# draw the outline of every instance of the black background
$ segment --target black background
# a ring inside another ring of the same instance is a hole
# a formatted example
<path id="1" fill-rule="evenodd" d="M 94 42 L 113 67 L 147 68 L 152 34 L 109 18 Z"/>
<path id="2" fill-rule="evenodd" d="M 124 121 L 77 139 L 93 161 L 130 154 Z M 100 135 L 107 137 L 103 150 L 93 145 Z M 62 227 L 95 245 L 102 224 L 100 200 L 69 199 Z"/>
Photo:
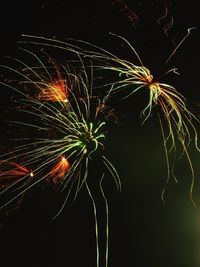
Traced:
<path id="1" fill-rule="evenodd" d="M 196 170 L 195 199 L 197 207 L 193 207 L 188 195 L 191 181 L 186 161 L 178 162 L 177 172 L 179 177 L 177 185 L 172 179 L 167 188 L 165 197 L 166 205 L 162 203 L 160 196 L 166 179 L 166 169 L 164 153 L 160 131 L 156 116 L 151 118 L 147 123 L 141 126 L 140 112 L 146 103 L 139 95 L 119 104 L 119 112 L 123 113 L 123 121 L 122 126 L 113 126 L 110 130 L 107 142 L 109 154 L 120 173 L 122 184 L 122 192 L 117 192 L 112 180 L 105 181 L 105 191 L 108 199 L 110 212 L 110 226 L 109 267 L 127 266 L 180 267 L 195 267 L 200 266 L 200 214 L 199 203 L 200 199 L 199 184 L 199 155 L 191 150 L 191 154 Z M 199 49 L 200 45 L 198 1 L 137 1 L 125 1 L 128 8 L 137 13 L 139 19 L 135 26 L 131 24 L 128 16 L 110 1 L 69 1 L 11 1 L 1 2 L 0 30 L 1 34 L 1 56 L 17 54 L 17 42 L 23 33 L 60 38 L 71 37 L 85 40 L 99 45 L 114 52 L 124 53 L 131 61 L 131 51 L 121 46 L 119 40 L 111 38 L 109 32 L 121 35 L 126 38 L 135 47 L 146 66 L 152 70 L 153 74 L 158 75 L 165 69 L 175 67 L 179 68 L 180 76 L 170 77 L 168 82 L 175 83 L 191 103 L 198 104 L 200 99 L 199 86 Z M 51 222 L 51 218 L 55 215 L 58 204 L 59 196 L 49 189 L 44 188 L 31 193 L 15 216 L 2 220 L 0 227 L 0 266 L 26 266 L 30 267 L 51 266 L 84 266 L 91 267 L 95 266 L 95 238 L 92 206 L 86 190 L 82 190 L 72 207 L 67 207 L 56 221 Z M 187 33 L 189 27 L 197 27 L 181 46 L 168 65 L 163 68 L 163 64 L 172 52 L 174 48 L 172 41 L 175 36 L 177 45 Z M 157 20 L 163 13 L 166 6 L 174 20 L 173 25 L 166 36 L 163 29 L 167 21 L 160 25 Z M 99 211 L 100 235 L 104 230 L 104 209 L 97 193 L 96 200 Z M 2 99 L 5 92 L 0 92 Z"/>

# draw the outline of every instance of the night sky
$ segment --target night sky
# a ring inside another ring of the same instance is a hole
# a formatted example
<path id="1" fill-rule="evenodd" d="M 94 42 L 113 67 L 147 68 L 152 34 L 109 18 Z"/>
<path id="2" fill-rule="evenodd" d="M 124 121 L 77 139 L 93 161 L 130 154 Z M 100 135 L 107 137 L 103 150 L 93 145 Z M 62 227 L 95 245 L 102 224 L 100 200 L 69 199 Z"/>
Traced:
<path id="1" fill-rule="evenodd" d="M 110 126 L 106 142 L 107 150 L 120 175 L 122 183 L 122 192 L 118 192 L 111 176 L 104 180 L 104 187 L 109 205 L 109 267 L 147 267 L 200 267 L 200 156 L 192 147 L 190 151 L 195 170 L 196 178 L 194 192 L 196 208 L 192 205 L 189 195 L 191 180 L 190 170 L 186 159 L 177 160 L 176 174 L 178 179 L 178 184 L 171 178 L 165 192 L 165 206 L 160 198 L 166 180 L 167 170 L 161 133 L 156 113 L 143 126 L 140 113 L 145 106 L 147 98 L 141 93 L 125 100 L 115 99 L 114 108 L 120 116 L 120 124 Z M 194 109 L 198 110 L 200 102 L 199 79 L 199 64 L 200 30 L 198 1 L 149 0 L 99 1 L 94 0 L 78 1 L 55 1 L 8 1 L 2 2 L 0 8 L 1 12 L 0 21 L 1 40 L 0 59 L 5 63 L 5 56 L 17 56 L 18 52 L 17 43 L 20 39 L 22 34 L 30 34 L 61 39 L 70 38 L 85 40 L 132 60 L 132 52 L 118 39 L 108 34 L 111 32 L 125 37 L 135 48 L 145 64 L 155 76 L 159 76 L 171 68 L 177 67 L 180 75 L 172 75 L 165 77 L 165 82 L 175 85 L 187 99 Z M 66 207 L 60 216 L 52 223 L 51 218 L 55 215 L 63 198 L 52 189 L 44 188 L 34 189 L 25 200 L 17 212 L 9 217 L 3 217 L 0 223 L 0 266 L 5 267 L 17 266 L 40 267 L 77 267 L 81 266 L 90 267 L 95 267 L 95 235 L 92 205 L 85 188 L 81 190 L 74 204 Z M 104 240 L 105 210 L 100 193 L 97 189 L 96 196 L 96 202 L 98 210 L 100 241 L 103 253 Z M 179 48 L 167 65 L 163 65 L 174 49 L 187 34 L 187 28 L 196 27 Z M 1 112 L 5 105 L 7 94 L 1 90 Z M 173 24 L 165 34 L 164 28 L 169 22 L 173 17 Z M 91 177 L 98 177 L 98 168 L 91 169 Z M 164 14 L 166 7 L 169 15 L 159 23 L 158 19 Z M 106 267 L 102 262 L 100 267 Z M 6 119 L 1 115 L 1 120 Z"/>

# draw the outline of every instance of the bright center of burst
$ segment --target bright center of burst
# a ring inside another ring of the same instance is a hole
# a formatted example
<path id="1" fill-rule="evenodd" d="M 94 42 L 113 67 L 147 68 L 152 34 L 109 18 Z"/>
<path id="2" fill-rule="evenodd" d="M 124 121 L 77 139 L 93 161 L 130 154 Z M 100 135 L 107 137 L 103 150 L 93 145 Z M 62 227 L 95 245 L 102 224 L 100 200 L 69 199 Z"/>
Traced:
<path id="1" fill-rule="evenodd" d="M 150 89 L 148 90 L 156 91 L 160 91 L 160 86 L 158 82 L 154 82 L 154 83 L 149 84 L 148 88 Z"/>
<path id="2" fill-rule="evenodd" d="M 99 131 L 96 129 L 92 129 L 89 131 L 83 131 L 79 137 L 80 145 L 81 149 L 83 149 L 83 153 L 85 154 L 93 152 L 98 148 L 99 143 L 98 141 L 100 137 L 103 137 L 103 135 L 96 133 Z"/>
<path id="3" fill-rule="evenodd" d="M 94 138 L 92 134 L 93 133 L 88 132 L 90 133 L 83 133 L 81 137 L 80 138 L 81 142 L 85 148 L 84 153 L 87 153 L 89 151 L 93 150 L 93 149 L 96 145 L 95 139 Z"/>

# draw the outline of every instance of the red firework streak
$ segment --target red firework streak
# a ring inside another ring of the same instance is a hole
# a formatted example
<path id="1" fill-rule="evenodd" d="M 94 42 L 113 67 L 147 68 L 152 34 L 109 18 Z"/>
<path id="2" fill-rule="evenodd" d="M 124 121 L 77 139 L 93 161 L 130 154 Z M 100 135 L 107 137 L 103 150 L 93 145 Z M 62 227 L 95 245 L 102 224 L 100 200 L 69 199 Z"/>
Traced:
<path id="1" fill-rule="evenodd" d="M 27 176 L 33 177 L 34 176 L 32 171 L 31 171 L 27 168 L 15 162 L 1 162 L 0 164 L 4 165 L 5 166 L 4 170 L 0 170 L 0 189 L 2 189 L 6 188 L 15 183 L 24 177 Z"/>
<path id="2" fill-rule="evenodd" d="M 2 189 L 2 191 L 11 189 L 15 190 L 13 186 L 19 182 L 23 182 L 23 179 L 26 177 L 32 178 L 34 175 L 32 171 L 31 171 L 27 168 L 15 162 L 0 162 L 1 167 L 3 167 L 3 170 L 0 170 L 0 192 Z M 4 214 L 7 215 L 9 215 L 17 210 L 20 206 L 26 192 L 22 193 L 24 194 L 21 194 L 17 197 L 15 202 L 8 208 Z"/>

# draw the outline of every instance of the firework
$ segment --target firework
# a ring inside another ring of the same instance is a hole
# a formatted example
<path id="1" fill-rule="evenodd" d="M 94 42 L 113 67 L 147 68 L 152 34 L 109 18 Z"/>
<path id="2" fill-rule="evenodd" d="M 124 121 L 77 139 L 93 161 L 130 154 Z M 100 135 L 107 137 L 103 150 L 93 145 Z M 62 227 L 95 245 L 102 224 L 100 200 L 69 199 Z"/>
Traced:
<path id="1" fill-rule="evenodd" d="M 118 173 L 110 161 L 105 154 L 104 141 L 106 137 L 107 125 L 106 119 L 103 119 L 106 112 L 102 113 L 102 105 L 106 106 L 106 101 L 110 95 L 107 94 L 101 99 L 93 95 L 92 84 L 89 80 L 92 79 L 92 75 L 87 73 L 81 60 L 73 68 L 74 72 L 70 71 L 70 67 L 66 62 L 57 64 L 53 58 L 49 56 L 44 50 L 40 50 L 42 57 L 31 51 L 23 49 L 27 56 L 31 56 L 31 66 L 18 59 L 12 60 L 20 66 L 16 69 L 1 64 L 1 71 L 11 72 L 15 79 L 8 81 L 1 81 L 1 86 L 7 89 L 15 91 L 15 97 L 12 101 L 17 107 L 19 117 L 11 122 L 13 136 L 11 144 L 8 145 L 12 147 L 12 151 L 1 155 L 0 168 L 0 190 L 1 206 L 0 208 L 3 212 L 13 205 L 27 192 L 34 187 L 46 184 L 51 184 L 58 192 L 66 192 L 65 199 L 59 211 L 54 218 L 60 214 L 68 201 L 74 201 L 82 187 L 85 186 L 92 200 L 95 219 L 95 224 L 97 243 L 97 267 L 99 263 L 98 231 L 95 202 L 91 192 L 88 180 L 90 167 L 97 158 L 100 165 L 99 184 L 102 194 L 106 204 L 106 213 L 107 211 L 107 202 L 102 187 L 102 180 L 106 172 L 109 172 L 114 179 L 118 189 L 120 189 L 121 185 Z"/>
<path id="2" fill-rule="evenodd" d="M 144 119 L 143 122 L 144 122 L 151 117 L 153 109 L 157 107 L 158 113 L 158 118 L 161 129 L 167 164 L 167 184 L 171 175 L 176 179 L 173 173 L 174 162 L 170 163 L 169 156 L 170 152 L 174 151 L 176 155 L 177 147 L 177 140 L 181 147 L 188 161 L 192 176 L 192 180 L 190 192 L 191 200 L 194 181 L 194 169 L 188 152 L 188 148 L 192 140 L 192 138 L 196 148 L 199 152 L 196 124 L 197 126 L 199 123 L 198 117 L 194 114 L 188 105 L 185 97 L 172 85 L 162 82 L 160 78 L 154 78 L 150 71 L 143 63 L 135 48 L 124 38 L 118 35 L 112 34 L 124 42 L 131 50 L 135 59 L 133 62 L 124 59 L 104 49 L 85 41 L 68 39 L 64 41 L 42 37 L 32 36 L 27 36 L 34 45 L 42 44 L 47 47 L 51 47 L 57 50 L 76 55 L 80 55 L 84 58 L 93 60 L 93 68 L 101 73 L 108 71 L 116 78 L 116 80 L 107 82 L 103 81 L 103 83 L 100 87 L 105 95 L 109 92 L 111 96 L 120 92 L 123 94 L 123 99 L 129 97 L 142 90 L 145 90 L 149 96 L 149 100 L 146 106 L 141 113 Z M 187 34 L 176 47 L 164 64 L 167 64 L 178 49 L 194 28 L 189 28 Z M 173 68 L 163 74 L 162 77 L 171 73 L 178 74 L 177 68 Z M 163 196 L 164 192 L 163 190 L 162 197 L 164 202 Z M 28 41 L 22 41 L 24 44 Z"/>

